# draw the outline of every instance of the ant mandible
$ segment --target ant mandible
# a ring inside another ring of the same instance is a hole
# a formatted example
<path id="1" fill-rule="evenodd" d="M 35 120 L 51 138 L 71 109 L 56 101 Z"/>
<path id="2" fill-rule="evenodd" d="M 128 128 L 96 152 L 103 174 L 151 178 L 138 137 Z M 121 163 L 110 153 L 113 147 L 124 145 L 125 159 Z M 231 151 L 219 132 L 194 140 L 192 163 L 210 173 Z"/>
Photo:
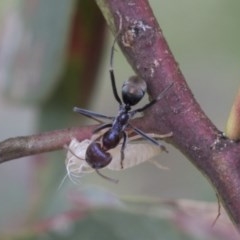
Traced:
<path id="1" fill-rule="evenodd" d="M 152 100 L 148 103 L 142 107 L 138 108 L 134 110 L 131 110 L 132 106 L 136 105 L 144 96 L 147 88 L 145 81 L 135 76 L 130 77 L 122 86 L 122 101 L 117 92 L 113 67 L 114 47 L 117 39 L 116 37 L 111 48 L 110 62 L 110 66 L 109 71 L 113 93 L 116 100 L 119 104 L 119 109 L 118 113 L 116 117 L 108 116 L 101 114 L 88 110 L 76 107 L 73 108 L 73 111 L 85 116 L 93 119 L 99 121 L 99 119 L 104 119 L 111 120 L 111 123 L 105 123 L 96 128 L 93 132 L 93 134 L 108 128 L 106 132 L 95 140 L 91 142 L 87 148 L 86 153 L 85 159 L 88 164 L 100 175 L 105 178 L 110 179 L 102 174 L 97 170 L 107 166 L 111 162 L 112 158 L 111 154 L 107 151 L 116 147 L 122 139 L 121 154 L 121 166 L 123 169 L 124 152 L 127 142 L 127 134 L 125 130 L 128 127 L 132 129 L 133 131 L 152 143 L 158 146 L 163 150 L 167 152 L 166 148 L 153 138 L 149 136 L 142 131 L 128 122 L 133 118 L 136 113 L 142 112 L 153 105 L 165 95 L 165 94 L 172 85 L 172 84 L 162 91 L 157 98 Z"/>

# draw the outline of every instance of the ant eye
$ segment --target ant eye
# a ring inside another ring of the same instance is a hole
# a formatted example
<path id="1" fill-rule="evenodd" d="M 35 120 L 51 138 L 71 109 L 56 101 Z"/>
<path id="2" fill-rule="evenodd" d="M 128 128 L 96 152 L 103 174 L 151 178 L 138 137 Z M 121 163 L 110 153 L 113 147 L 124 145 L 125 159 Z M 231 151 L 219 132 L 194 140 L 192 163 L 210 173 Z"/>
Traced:
<path id="1" fill-rule="evenodd" d="M 132 76 L 123 84 L 122 89 L 122 94 L 123 102 L 127 105 L 133 106 L 137 104 L 143 97 L 146 91 L 147 86 L 146 85 L 145 81 L 141 79 L 136 76 Z"/>

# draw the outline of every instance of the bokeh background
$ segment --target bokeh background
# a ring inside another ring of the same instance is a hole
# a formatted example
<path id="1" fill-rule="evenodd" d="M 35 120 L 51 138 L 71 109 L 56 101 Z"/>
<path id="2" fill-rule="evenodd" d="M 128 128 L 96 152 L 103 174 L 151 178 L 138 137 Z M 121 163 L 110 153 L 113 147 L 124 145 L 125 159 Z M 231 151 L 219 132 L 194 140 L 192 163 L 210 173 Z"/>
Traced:
<path id="1" fill-rule="evenodd" d="M 79 24 L 92 15 L 93 19 L 98 17 L 98 13 L 92 13 L 92 4 L 81 4 L 85 1 L 43 0 L 25 0 L 17 1 L 1 0 L 0 6 L 0 141 L 11 137 L 34 134 L 39 132 L 89 124 L 89 120 L 72 113 L 72 106 L 84 107 L 108 115 L 114 115 L 119 107 L 113 98 L 108 72 L 110 49 L 113 39 L 111 33 L 98 20 L 97 32 L 94 20 L 90 20 L 83 25 Z M 64 163 L 66 152 L 62 151 L 19 159 L 5 163 L 0 166 L 0 230 L 5 230 L 14 223 L 19 224 L 21 218 L 28 216 L 28 220 L 53 215 L 69 208 L 68 197 L 69 192 L 85 190 L 94 192 L 97 188 L 122 197 L 130 196 L 157 197 L 164 199 L 175 199 L 182 198 L 216 202 L 215 192 L 206 180 L 179 151 L 168 145 L 169 154 L 159 154 L 158 161 L 170 170 L 161 170 L 148 163 L 119 172 L 104 171 L 104 173 L 120 180 L 119 184 L 115 185 L 101 178 L 94 173 L 81 178 L 78 185 L 72 184 L 67 177 L 62 185 L 61 183 L 66 173 Z M 149 0 L 172 51 L 196 98 L 208 116 L 220 130 L 224 131 L 228 115 L 235 95 L 239 86 L 240 72 L 240 53 L 239 49 L 240 35 L 239 26 L 240 18 L 239 11 L 240 5 L 239 1 L 211 0 L 181 0 Z M 119 91 L 122 83 L 133 73 L 118 47 L 113 61 Z M 80 32 L 78 37 L 73 38 L 75 32 Z M 83 45 L 79 47 L 79 41 L 83 41 Z"/>

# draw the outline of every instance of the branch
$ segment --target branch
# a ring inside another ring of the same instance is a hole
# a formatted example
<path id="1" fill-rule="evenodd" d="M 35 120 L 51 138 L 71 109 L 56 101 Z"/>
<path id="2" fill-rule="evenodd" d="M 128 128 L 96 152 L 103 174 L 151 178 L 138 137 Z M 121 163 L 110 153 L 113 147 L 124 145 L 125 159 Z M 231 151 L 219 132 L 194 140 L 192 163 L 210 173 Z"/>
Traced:
<path id="1" fill-rule="evenodd" d="M 92 129 L 97 126 L 91 126 L 87 127 L 77 128 L 72 128 L 43 133 L 29 136 L 23 136 L 12 138 L 7 139 L 0 143 L 0 163 L 1 163 L 18 158 L 32 155 L 47 152 L 63 149 L 65 145 L 68 145 L 72 138 L 76 138 L 80 141 L 87 138 L 91 138 Z"/>
<path id="2" fill-rule="evenodd" d="M 107 0 L 96 0 L 100 7 L 115 35 L 120 30 L 118 37 L 118 42 L 123 52 L 136 73 L 147 82 L 149 97 L 155 98 L 174 81 L 173 87 L 168 92 L 165 98 L 160 101 L 146 112 L 143 118 L 135 119 L 132 124 L 144 131 L 161 134 L 170 132 L 174 132 L 170 142 L 187 156 L 192 163 L 205 175 L 212 184 L 220 197 L 229 215 L 238 228 L 240 227 L 240 144 L 223 137 L 221 133 L 206 116 L 194 98 L 170 50 L 158 24 L 147 1 L 148 0 L 133 0 L 129 1 Z M 16 158 L 60 149 L 74 137 L 81 141 L 82 139 L 90 138 L 92 130 L 95 126 L 90 127 L 66 129 L 31 136 L 11 138 L 0 143 L 0 163 Z"/>
<path id="3" fill-rule="evenodd" d="M 171 143 L 187 156 L 190 161 L 208 178 L 217 192 L 230 217 L 239 229 L 240 227 L 240 144 L 223 137 L 222 133 L 218 130 L 205 114 L 200 107 L 189 88 L 180 69 L 171 52 L 160 28 L 155 18 L 147 0 L 133 0 L 129 1 L 107 0 L 96 0 L 115 36 L 119 30 L 118 41 L 119 45 L 129 62 L 139 77 L 143 78 L 147 82 L 149 95 L 152 98 L 156 98 L 160 92 L 174 82 L 174 86 L 169 91 L 166 97 L 150 109 L 151 113 L 147 112 L 142 120 L 136 120 L 137 125 L 148 132 L 160 133 L 173 132 Z"/>

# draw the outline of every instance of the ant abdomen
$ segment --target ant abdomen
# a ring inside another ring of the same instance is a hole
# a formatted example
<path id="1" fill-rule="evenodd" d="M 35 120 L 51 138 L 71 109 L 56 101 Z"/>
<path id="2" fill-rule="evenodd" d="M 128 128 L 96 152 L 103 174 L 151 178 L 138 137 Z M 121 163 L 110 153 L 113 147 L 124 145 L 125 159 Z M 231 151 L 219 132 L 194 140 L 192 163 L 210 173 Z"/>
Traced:
<path id="1" fill-rule="evenodd" d="M 98 169 L 106 167 L 111 161 L 112 159 L 112 157 L 110 153 L 105 151 L 104 150 L 99 142 L 92 142 L 89 146 L 86 151 L 86 162 L 94 169 Z"/>
<path id="2" fill-rule="evenodd" d="M 136 76 L 132 76 L 126 81 L 124 83 L 122 87 L 122 96 L 123 102 L 127 105 L 133 106 L 137 104 L 144 96 L 147 88 L 146 82 L 142 79 L 141 79 Z"/>

